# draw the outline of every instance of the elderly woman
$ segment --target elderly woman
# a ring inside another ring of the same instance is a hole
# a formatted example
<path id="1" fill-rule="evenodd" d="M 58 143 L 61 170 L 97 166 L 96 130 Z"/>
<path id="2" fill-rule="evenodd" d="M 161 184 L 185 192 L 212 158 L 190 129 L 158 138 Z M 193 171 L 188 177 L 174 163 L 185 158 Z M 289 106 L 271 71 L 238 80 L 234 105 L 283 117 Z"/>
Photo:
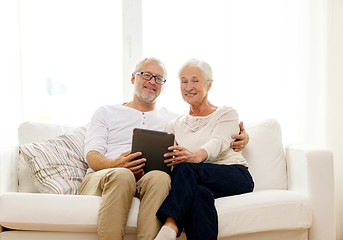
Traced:
<path id="1" fill-rule="evenodd" d="M 184 228 L 187 239 L 206 240 L 216 240 L 218 233 L 218 221 L 216 209 L 214 203 L 216 198 L 241 194 L 253 191 L 254 184 L 248 169 L 248 165 L 241 152 L 235 152 L 230 146 L 231 136 L 239 133 L 237 110 L 230 107 L 216 107 L 208 101 L 208 93 L 212 85 L 212 69 L 207 63 L 199 60 L 193 59 L 183 65 L 179 73 L 181 94 L 183 98 L 189 105 L 189 113 L 179 117 L 169 124 L 168 131 L 174 133 L 177 145 L 169 148 L 172 152 L 166 153 L 164 157 L 173 157 L 165 162 L 174 168 L 172 175 L 172 189 L 160 208 L 156 215 L 163 225 L 155 240 L 176 239 Z"/>

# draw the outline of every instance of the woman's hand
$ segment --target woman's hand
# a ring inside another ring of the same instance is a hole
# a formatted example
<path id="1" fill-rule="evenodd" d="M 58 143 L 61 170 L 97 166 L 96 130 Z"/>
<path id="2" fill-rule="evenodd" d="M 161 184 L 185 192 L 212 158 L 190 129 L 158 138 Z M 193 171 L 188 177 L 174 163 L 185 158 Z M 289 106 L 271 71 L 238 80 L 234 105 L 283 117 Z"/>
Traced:
<path id="1" fill-rule="evenodd" d="M 172 146 L 167 149 L 171 151 L 171 152 L 166 153 L 165 152 L 164 157 L 168 158 L 168 159 L 164 161 L 167 165 L 168 166 L 173 166 L 183 162 L 199 163 L 202 162 L 207 159 L 208 156 L 206 151 L 204 149 L 200 149 L 194 152 L 191 151 L 185 148 L 178 146 Z"/>
<path id="2" fill-rule="evenodd" d="M 245 130 L 244 125 L 243 127 L 243 122 L 240 122 L 239 127 L 240 127 L 240 131 L 239 135 L 234 135 L 233 134 L 232 139 L 236 140 L 232 142 L 231 141 L 230 147 L 236 152 L 242 151 L 248 143 L 249 141 L 249 136 Z"/>

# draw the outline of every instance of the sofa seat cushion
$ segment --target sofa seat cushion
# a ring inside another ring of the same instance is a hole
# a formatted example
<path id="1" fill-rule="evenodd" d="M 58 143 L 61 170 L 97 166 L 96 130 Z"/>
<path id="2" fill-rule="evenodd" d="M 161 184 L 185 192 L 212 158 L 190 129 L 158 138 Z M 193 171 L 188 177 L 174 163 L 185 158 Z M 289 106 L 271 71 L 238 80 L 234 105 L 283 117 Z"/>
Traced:
<path id="1" fill-rule="evenodd" d="M 31 193 L 7 192 L 0 195 L 0 225 L 11 229 L 22 230 L 49 231 L 80 232 L 97 232 L 97 216 L 100 204 L 101 197 L 96 196 L 74 195 L 49 194 Z M 134 197 L 128 219 L 126 232 L 136 232 L 138 209 L 140 200 Z"/>
<path id="2" fill-rule="evenodd" d="M 263 190 L 229 197 L 220 198 L 216 200 L 216 206 L 218 214 L 219 224 L 219 237 L 251 233 L 268 231 L 306 229 L 310 228 L 312 224 L 312 208 L 307 197 L 296 192 L 285 190 Z"/>
<path id="3" fill-rule="evenodd" d="M 219 232 L 220 236 L 230 236 L 240 234 L 274 230 L 305 229 L 310 228 L 312 221 L 312 211 L 307 199 L 302 195 L 295 192 L 283 190 L 265 190 L 251 193 L 217 199 L 215 204 L 218 212 L 219 224 Z M 23 230 L 54 231 L 85 232 L 96 232 L 97 215 L 101 198 L 96 196 L 63 195 L 49 194 L 25 193 L 3 193 L 0 198 L 0 222 L 3 226 L 14 229 Z M 136 231 L 138 209 L 139 207 L 139 200 L 134 198 L 129 215 L 126 231 L 131 234 Z"/>

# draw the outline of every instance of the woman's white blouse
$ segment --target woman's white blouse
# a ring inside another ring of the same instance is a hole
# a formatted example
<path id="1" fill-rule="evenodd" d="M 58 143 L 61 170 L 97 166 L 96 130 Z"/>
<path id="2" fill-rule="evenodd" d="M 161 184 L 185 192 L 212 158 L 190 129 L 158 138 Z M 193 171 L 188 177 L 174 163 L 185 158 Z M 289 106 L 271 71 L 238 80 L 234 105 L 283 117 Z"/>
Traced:
<path id="1" fill-rule="evenodd" d="M 220 107 L 214 112 L 208 116 L 194 117 L 188 114 L 180 116 L 168 124 L 167 131 L 175 134 L 175 140 L 178 145 L 186 148 L 191 151 L 195 151 L 202 148 L 207 152 L 208 156 L 205 162 L 220 164 L 227 164 L 225 165 L 238 164 L 248 166 L 248 163 L 242 155 L 242 152 L 235 152 L 230 146 L 230 144 L 233 140 L 231 136 L 239 133 L 239 125 L 238 114 L 236 110 L 230 107 L 224 107 Z"/>

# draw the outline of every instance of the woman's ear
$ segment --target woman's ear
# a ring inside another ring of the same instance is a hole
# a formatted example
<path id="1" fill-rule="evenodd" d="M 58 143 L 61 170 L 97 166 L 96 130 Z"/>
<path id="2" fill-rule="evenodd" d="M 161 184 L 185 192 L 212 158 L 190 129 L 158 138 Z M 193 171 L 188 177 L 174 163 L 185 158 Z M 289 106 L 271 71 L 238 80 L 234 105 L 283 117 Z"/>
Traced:
<path id="1" fill-rule="evenodd" d="M 212 86 L 212 81 L 214 80 L 211 80 L 208 84 L 207 92 L 208 91 L 210 90 Z"/>

